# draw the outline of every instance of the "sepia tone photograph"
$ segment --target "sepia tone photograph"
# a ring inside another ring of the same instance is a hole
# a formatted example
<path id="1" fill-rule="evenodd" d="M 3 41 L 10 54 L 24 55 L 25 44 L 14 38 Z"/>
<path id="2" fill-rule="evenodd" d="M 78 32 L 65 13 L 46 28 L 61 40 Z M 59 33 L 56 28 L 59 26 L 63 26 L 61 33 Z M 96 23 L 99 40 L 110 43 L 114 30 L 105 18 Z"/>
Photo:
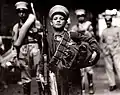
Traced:
<path id="1" fill-rule="evenodd" d="M 95 0 L 1 0 L 0 21 L 0 95 L 120 95 L 120 31 L 120 6 L 117 5 L 117 1 L 113 1 L 106 0 L 102 1 L 98 0 L 94 1 Z"/>

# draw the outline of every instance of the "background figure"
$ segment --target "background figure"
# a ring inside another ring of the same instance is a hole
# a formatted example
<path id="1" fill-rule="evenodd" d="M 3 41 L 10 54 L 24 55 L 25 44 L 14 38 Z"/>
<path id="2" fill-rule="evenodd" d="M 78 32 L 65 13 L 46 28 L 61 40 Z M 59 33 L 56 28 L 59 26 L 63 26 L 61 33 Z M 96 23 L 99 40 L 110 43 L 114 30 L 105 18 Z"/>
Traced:
<path id="1" fill-rule="evenodd" d="M 114 16 L 111 11 L 112 10 L 106 10 L 104 15 L 102 16 L 104 16 L 107 27 L 106 30 L 105 28 L 101 35 L 101 47 L 104 55 L 105 65 L 106 73 L 108 78 L 109 86 L 109 90 L 112 91 L 116 89 L 117 87 L 116 88 L 115 77 L 113 68 L 113 64 L 114 66 L 118 76 L 120 82 L 120 27 L 116 26 L 113 26 L 112 23 L 112 17 Z"/>
<path id="2" fill-rule="evenodd" d="M 34 11 L 32 15 L 31 11 L 32 12 L 28 6 L 30 6 L 27 2 L 21 1 L 15 4 L 17 15 L 18 15 L 20 19 L 18 23 L 14 25 L 13 30 L 14 33 L 13 34 L 14 46 L 17 52 L 17 55 L 19 63 L 18 65 L 20 66 L 21 72 L 21 76 L 23 91 L 24 95 L 30 95 L 31 91 L 31 80 L 33 75 L 35 76 L 38 83 L 39 89 L 39 94 L 42 95 L 43 95 L 42 89 L 41 86 L 41 82 L 44 82 L 42 81 L 41 80 L 42 76 L 40 68 L 41 56 L 41 48 L 39 46 L 41 45 L 41 41 L 42 37 L 40 33 L 41 25 L 40 23 L 36 18 Z"/>
<path id="3" fill-rule="evenodd" d="M 78 32 L 89 36 L 93 36 L 94 37 L 95 36 L 93 30 L 92 23 L 91 22 L 86 20 L 86 15 L 87 17 L 86 12 L 84 9 L 78 9 L 74 11 L 76 12 L 75 13 L 77 17 L 78 23 L 71 28 L 71 31 L 74 32 Z M 82 83 L 82 90 L 84 94 L 85 90 L 85 75 L 86 73 L 84 72 L 87 72 L 87 77 L 88 81 L 89 91 L 90 94 L 94 94 L 95 91 L 94 90 L 93 75 L 93 71 L 92 67 L 88 67 L 81 69 Z"/>
<path id="4" fill-rule="evenodd" d="M 68 31 L 69 31 L 70 26 L 71 22 L 71 18 L 69 17 L 65 26 L 65 30 Z"/>
<path id="5" fill-rule="evenodd" d="M 4 50 L 4 46 L 1 35 L 0 38 L 0 54 L 1 56 L 4 52 L 3 53 Z"/>
<path id="6" fill-rule="evenodd" d="M 8 88 L 8 86 L 6 82 L 6 75 L 5 77 L 6 73 L 6 69 L 1 66 L 2 63 L 1 62 L 2 58 L 1 60 L 3 53 L 4 55 L 4 46 L 2 41 L 2 37 L 0 35 L 0 92 L 4 90 L 6 88 Z"/>

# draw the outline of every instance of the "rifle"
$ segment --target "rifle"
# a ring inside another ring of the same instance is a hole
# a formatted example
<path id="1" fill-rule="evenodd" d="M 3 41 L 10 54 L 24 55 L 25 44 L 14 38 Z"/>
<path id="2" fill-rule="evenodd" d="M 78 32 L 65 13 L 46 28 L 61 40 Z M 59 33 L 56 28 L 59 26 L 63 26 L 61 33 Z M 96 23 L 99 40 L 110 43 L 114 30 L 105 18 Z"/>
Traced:
<path id="1" fill-rule="evenodd" d="M 45 19 L 43 15 L 43 25 L 42 26 L 43 33 L 41 34 L 43 36 L 43 39 L 42 39 L 42 53 L 44 54 L 42 56 L 43 57 L 44 68 L 43 68 L 44 73 L 43 76 L 39 76 L 40 79 L 41 80 L 41 86 L 43 91 L 44 91 L 44 95 L 48 95 L 48 68 L 47 67 L 48 64 L 47 64 L 48 62 L 47 62 L 47 50 L 48 48 L 47 48 L 47 39 L 46 39 L 46 33 L 47 33 L 47 30 L 46 30 L 46 23 L 45 23 Z M 35 16 L 36 20 L 35 20 L 35 26 L 39 29 L 41 28 L 41 23 L 37 21 L 37 16 L 36 16 L 36 13 L 35 13 L 34 6 L 33 6 L 33 3 L 31 2 L 31 8 L 32 8 L 32 11 Z M 44 80 L 44 82 L 42 82 L 42 80 Z M 45 76 L 43 77 L 43 76 Z"/>
<path id="2" fill-rule="evenodd" d="M 48 87 L 49 87 L 48 84 L 48 75 L 49 77 L 48 71 L 49 73 L 48 66 L 48 55 L 47 57 L 48 53 L 48 50 L 47 37 L 46 22 L 44 15 L 43 18 L 43 55 L 44 69 L 44 95 L 48 95 L 49 94 Z"/>
<path id="3" fill-rule="evenodd" d="M 55 74 L 49 70 L 48 65 L 49 67 L 48 60 L 48 47 L 47 36 L 46 21 L 44 15 L 43 17 L 43 54 L 44 68 L 44 95 L 58 95 L 58 91 L 57 86 Z"/>

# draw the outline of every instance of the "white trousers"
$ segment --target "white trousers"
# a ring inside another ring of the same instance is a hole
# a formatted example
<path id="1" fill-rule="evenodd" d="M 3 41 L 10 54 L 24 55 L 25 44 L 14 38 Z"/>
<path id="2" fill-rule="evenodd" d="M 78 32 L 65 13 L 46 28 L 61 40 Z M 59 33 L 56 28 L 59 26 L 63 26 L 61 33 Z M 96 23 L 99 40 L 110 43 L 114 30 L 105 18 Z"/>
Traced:
<path id="1" fill-rule="evenodd" d="M 120 54 L 116 54 L 111 57 L 110 55 L 104 57 L 105 62 L 105 66 L 106 72 L 108 78 L 109 86 L 113 86 L 116 85 L 115 80 L 115 75 L 113 69 L 113 64 L 114 66 L 116 71 L 119 79 L 120 81 Z"/>

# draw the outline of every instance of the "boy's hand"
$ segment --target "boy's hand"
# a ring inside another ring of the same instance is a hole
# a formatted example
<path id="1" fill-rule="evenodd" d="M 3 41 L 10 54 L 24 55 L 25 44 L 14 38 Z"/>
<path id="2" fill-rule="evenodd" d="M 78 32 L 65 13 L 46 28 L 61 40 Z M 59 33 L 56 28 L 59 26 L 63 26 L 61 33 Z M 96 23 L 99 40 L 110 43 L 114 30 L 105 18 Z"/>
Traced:
<path id="1" fill-rule="evenodd" d="M 89 61 L 89 63 L 92 63 L 95 59 L 97 55 L 96 51 L 94 51 Z"/>

